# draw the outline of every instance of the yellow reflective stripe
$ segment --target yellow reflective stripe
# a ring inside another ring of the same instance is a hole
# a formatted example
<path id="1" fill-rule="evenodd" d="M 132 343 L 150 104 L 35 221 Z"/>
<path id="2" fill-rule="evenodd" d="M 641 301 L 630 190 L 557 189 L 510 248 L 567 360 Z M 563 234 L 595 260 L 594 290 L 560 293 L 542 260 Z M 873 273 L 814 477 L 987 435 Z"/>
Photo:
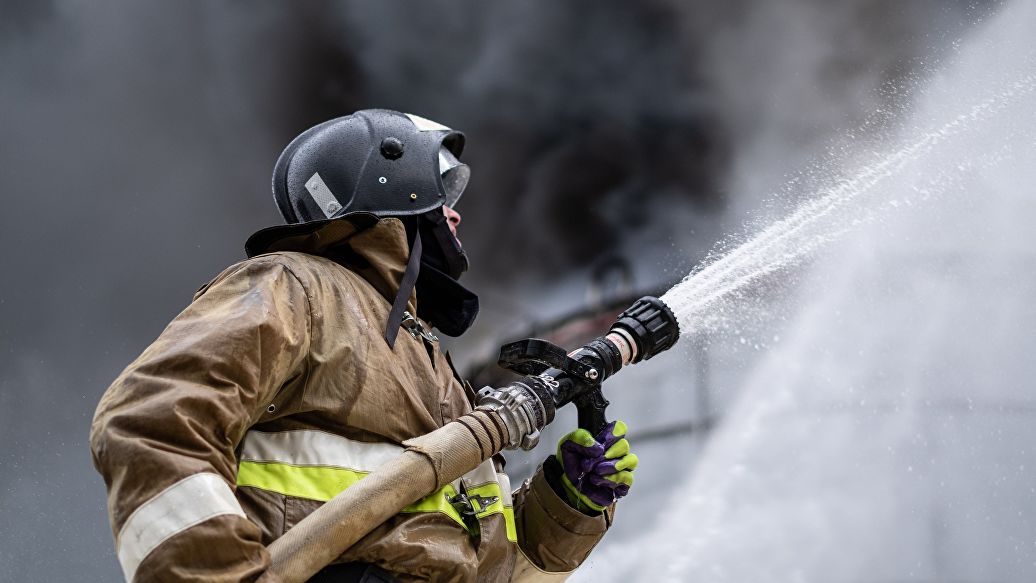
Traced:
<path id="1" fill-rule="evenodd" d="M 470 500 L 475 507 L 476 517 L 480 520 L 494 514 L 502 513 L 505 521 L 507 539 L 512 542 L 517 542 L 517 536 L 512 505 L 505 505 L 501 489 L 497 482 L 467 489 Z M 479 498 L 496 498 L 492 503 L 482 508 L 479 502 Z"/>
<path id="2" fill-rule="evenodd" d="M 466 530 L 467 528 L 462 518 L 455 508 L 450 504 L 449 499 L 456 496 L 456 492 L 451 485 L 447 485 L 438 491 L 404 508 L 400 513 L 422 513 L 437 512 L 446 515 Z"/>
<path id="3" fill-rule="evenodd" d="M 512 506 L 506 506 L 503 511 L 505 520 L 506 534 L 508 540 L 513 543 L 517 543 L 517 536 L 514 513 Z"/>
<path id="4" fill-rule="evenodd" d="M 253 487 L 290 496 L 325 502 L 330 500 L 350 486 L 357 482 L 369 473 L 341 468 L 321 466 L 298 466 L 290 464 L 240 461 L 236 485 Z M 463 527 L 465 526 L 460 514 L 452 506 L 446 498 L 456 496 L 456 491 L 450 484 L 438 491 L 403 509 L 402 513 L 436 512 L 444 514 Z"/>
<path id="5" fill-rule="evenodd" d="M 326 502 L 353 484 L 357 482 L 369 472 L 360 472 L 342 468 L 315 466 L 298 466 L 286 464 L 243 461 L 238 466 L 237 486 L 249 486 L 279 493 L 284 495 Z"/>

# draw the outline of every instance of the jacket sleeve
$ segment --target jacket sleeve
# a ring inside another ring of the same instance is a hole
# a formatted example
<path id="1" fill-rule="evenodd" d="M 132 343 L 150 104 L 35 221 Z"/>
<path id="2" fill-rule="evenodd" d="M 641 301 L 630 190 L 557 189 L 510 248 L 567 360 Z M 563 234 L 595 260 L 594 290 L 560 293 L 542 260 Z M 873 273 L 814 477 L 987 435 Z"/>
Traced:
<path id="1" fill-rule="evenodd" d="M 562 581 L 583 562 L 610 526 L 614 506 L 597 516 L 589 516 L 571 507 L 558 495 L 550 484 L 550 475 L 560 471 L 560 467 L 551 455 L 539 469 L 536 474 L 522 485 L 514 494 L 515 521 L 519 550 L 514 578 L 514 582 L 551 581 Z"/>
<path id="2" fill-rule="evenodd" d="M 254 581 L 269 566 L 269 557 L 260 540 L 260 529 L 247 519 L 235 497 L 236 465 L 235 450 L 248 428 L 263 414 L 282 385 L 303 378 L 309 342 L 310 310 L 305 287 L 276 256 L 264 256 L 234 265 L 196 295 L 193 303 L 174 319 L 151 346 L 123 371 L 103 396 L 94 417 L 90 438 L 94 463 L 108 487 L 108 507 L 118 558 L 127 581 Z"/>

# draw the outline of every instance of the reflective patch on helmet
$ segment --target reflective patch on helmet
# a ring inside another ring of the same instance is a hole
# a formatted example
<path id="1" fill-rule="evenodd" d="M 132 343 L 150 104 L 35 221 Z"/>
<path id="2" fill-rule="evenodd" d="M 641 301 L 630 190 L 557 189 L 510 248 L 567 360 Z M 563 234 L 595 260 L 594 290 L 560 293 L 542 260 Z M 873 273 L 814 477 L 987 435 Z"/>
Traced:
<path id="1" fill-rule="evenodd" d="M 408 113 L 403 114 L 408 117 L 415 125 L 419 131 L 449 131 L 450 128 L 438 123 L 416 115 Z"/>
<path id="2" fill-rule="evenodd" d="M 324 182 L 318 173 L 314 173 L 314 175 L 306 182 L 305 187 L 326 217 L 330 218 L 336 213 L 342 209 L 341 204 Z"/>

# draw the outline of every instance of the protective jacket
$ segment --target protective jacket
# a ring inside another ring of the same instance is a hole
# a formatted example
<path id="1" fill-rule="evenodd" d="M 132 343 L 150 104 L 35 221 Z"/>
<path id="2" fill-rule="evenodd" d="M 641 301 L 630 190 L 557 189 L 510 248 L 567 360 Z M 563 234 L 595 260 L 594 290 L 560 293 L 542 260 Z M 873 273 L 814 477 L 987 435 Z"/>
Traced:
<path id="1" fill-rule="evenodd" d="M 193 301 L 117 379 L 100 401 L 91 430 L 93 460 L 108 486 L 108 506 L 118 557 L 127 581 L 252 581 L 270 565 L 265 546 L 329 499 L 402 450 L 402 441 L 431 432 L 470 410 L 473 393 L 432 338 L 403 332 L 390 349 L 381 332 L 408 256 L 407 236 L 399 220 L 385 219 L 361 229 L 343 218 L 284 246 L 311 252 L 281 251 L 261 255 L 232 266 L 198 291 Z M 405 581 L 452 581 L 559 580 L 584 560 L 610 524 L 610 513 L 591 518 L 571 508 L 555 494 L 540 472 L 513 493 L 498 460 L 490 460 L 458 481 L 412 505 L 351 547 L 338 561 L 374 563 Z M 478 525 L 454 503 L 465 490 Z M 417 295 L 410 297 L 409 312 L 416 315 Z"/>

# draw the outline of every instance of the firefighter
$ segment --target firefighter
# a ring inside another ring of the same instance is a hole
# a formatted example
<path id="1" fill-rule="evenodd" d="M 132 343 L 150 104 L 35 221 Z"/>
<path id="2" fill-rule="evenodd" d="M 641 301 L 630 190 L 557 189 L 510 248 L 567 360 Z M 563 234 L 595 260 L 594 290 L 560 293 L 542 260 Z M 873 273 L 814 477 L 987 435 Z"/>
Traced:
<path id="1" fill-rule="evenodd" d="M 439 346 L 436 332 L 457 337 L 470 326 L 478 310 L 478 297 L 457 281 L 469 264 L 456 232 L 462 218 L 453 208 L 468 182 L 469 168 L 460 161 L 464 135 L 425 118 L 386 110 L 365 110 L 317 125 L 297 137 L 280 156 L 273 175 L 274 198 L 287 223 L 256 232 L 246 243 L 248 259 L 230 267 L 196 293 L 193 301 L 109 387 L 96 410 L 90 437 L 94 464 L 105 479 L 118 559 L 127 581 L 270 581 L 267 545 L 318 507 L 402 451 L 401 442 L 436 429 L 471 410 L 474 393 Z M 614 502 L 628 491 L 637 461 L 624 438 L 625 426 L 616 422 L 596 437 L 580 429 L 566 436 L 533 477 L 512 493 L 499 456 L 405 509 L 362 539 L 312 581 L 560 581 L 581 563 L 611 524 Z"/>

